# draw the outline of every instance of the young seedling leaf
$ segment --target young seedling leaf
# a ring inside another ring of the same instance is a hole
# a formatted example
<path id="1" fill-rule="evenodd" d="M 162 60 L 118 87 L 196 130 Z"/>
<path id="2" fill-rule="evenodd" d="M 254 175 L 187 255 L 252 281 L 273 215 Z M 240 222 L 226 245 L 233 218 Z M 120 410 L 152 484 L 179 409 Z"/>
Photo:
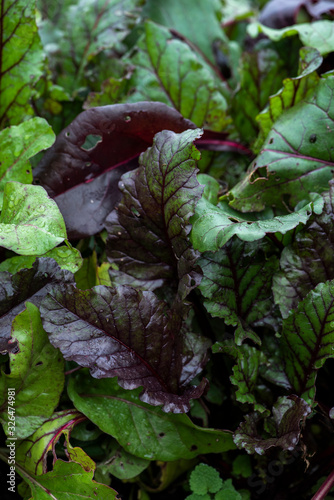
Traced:
<path id="1" fill-rule="evenodd" d="M 185 120 L 178 112 L 161 103 L 142 102 L 135 104 L 120 104 L 88 109 L 82 113 L 67 127 L 59 134 L 54 145 L 49 149 L 33 172 L 34 182 L 42 185 L 51 197 L 55 199 L 65 220 L 69 238 L 81 238 L 97 233 L 103 229 L 105 219 L 120 199 L 121 194 L 118 188 L 118 182 L 122 174 L 138 166 L 137 157 L 151 145 L 155 134 L 164 129 L 180 132 L 196 127 L 189 120 Z M 85 145 L 86 138 L 95 138 L 99 141 L 94 145 Z"/>
<path id="2" fill-rule="evenodd" d="M 151 460 L 173 461 L 181 458 L 190 459 L 204 453 L 220 453 L 234 448 L 231 432 L 221 430 L 204 429 L 193 424 L 189 417 L 185 415 L 167 414 L 158 409 L 141 402 L 139 398 L 140 390 L 126 391 L 120 387 L 115 379 L 96 380 L 80 373 L 80 377 L 72 376 L 69 382 L 68 393 L 74 405 L 102 430 L 108 434 L 112 435 L 126 451 L 136 456 Z"/>

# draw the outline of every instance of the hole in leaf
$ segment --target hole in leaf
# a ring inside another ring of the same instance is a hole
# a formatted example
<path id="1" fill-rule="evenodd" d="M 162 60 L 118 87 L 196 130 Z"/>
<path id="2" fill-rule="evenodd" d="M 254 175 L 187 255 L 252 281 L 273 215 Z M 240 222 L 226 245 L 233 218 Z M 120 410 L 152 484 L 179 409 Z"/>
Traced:
<path id="1" fill-rule="evenodd" d="M 165 433 L 164 432 L 160 432 L 159 434 L 159 438 L 160 436 L 161 438 L 165 436 Z"/>
<path id="2" fill-rule="evenodd" d="M 275 141 L 274 140 L 272 137 L 269 141 L 269 144 L 271 144 Z"/>
<path id="3" fill-rule="evenodd" d="M 84 144 L 81 147 L 81 149 L 88 151 L 93 149 L 96 145 L 102 141 L 102 137 L 103 136 L 90 134 L 86 136 Z"/>
<path id="4" fill-rule="evenodd" d="M 131 116 L 126 116 L 124 119 L 124 121 L 128 123 L 129 122 L 131 122 Z"/>
<path id="5" fill-rule="evenodd" d="M 192 445 L 190 449 L 190 451 L 195 451 L 199 448 L 195 445 Z"/>
<path id="6" fill-rule="evenodd" d="M 315 143 L 317 139 L 317 138 L 316 134 L 311 134 L 311 136 L 309 138 L 309 142 L 311 143 Z"/>
<path id="7" fill-rule="evenodd" d="M 65 135 L 66 137 L 70 137 L 70 132 L 66 132 Z"/>
<path id="8" fill-rule="evenodd" d="M 44 364 L 42 363 L 44 362 L 40 361 L 38 362 L 37 362 L 35 366 L 39 366 Z"/>

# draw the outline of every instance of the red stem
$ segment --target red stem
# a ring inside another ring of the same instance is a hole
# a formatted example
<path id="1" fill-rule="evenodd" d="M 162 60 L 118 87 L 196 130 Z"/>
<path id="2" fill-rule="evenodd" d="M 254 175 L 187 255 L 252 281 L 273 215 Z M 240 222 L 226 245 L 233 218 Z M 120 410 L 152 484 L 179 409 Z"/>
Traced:
<path id="1" fill-rule="evenodd" d="M 312 498 L 311 500 L 323 500 L 331 489 L 334 483 L 334 469 L 324 482 L 316 493 Z"/>

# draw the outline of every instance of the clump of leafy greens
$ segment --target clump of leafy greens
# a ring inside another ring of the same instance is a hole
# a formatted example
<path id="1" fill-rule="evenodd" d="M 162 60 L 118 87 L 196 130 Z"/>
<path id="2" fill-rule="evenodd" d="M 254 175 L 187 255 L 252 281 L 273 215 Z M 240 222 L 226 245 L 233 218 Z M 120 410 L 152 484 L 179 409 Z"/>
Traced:
<path id="1" fill-rule="evenodd" d="M 333 96 L 334 19 L 330 2 L 259 0 L 169 0 L 63 0 L 56 3 L 37 0 L 4 0 L 1 5 L 0 70 L 0 380 L 1 462 L 5 474 L 17 475 L 11 490 L 21 498 L 66 498 L 74 493 L 81 498 L 148 498 L 231 499 L 331 498 L 334 400 L 332 388 L 334 347 L 333 188 L 334 159 Z"/>

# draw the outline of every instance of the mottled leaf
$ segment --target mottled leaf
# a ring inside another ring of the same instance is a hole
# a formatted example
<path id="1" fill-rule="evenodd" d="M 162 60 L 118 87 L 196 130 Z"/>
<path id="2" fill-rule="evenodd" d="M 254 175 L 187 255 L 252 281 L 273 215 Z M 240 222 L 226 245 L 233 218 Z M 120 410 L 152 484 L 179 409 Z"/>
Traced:
<path id="1" fill-rule="evenodd" d="M 41 255 L 52 249 L 62 242 L 66 239 L 66 230 L 63 218 L 55 202 L 51 199 L 43 188 L 39 186 L 25 185 L 18 182 L 7 182 L 5 186 L 4 193 L 3 205 L 0 217 L 0 246 L 11 250 L 20 255 Z"/>
<path id="2" fill-rule="evenodd" d="M 271 233 L 279 233 L 284 234 L 295 228 L 300 224 L 305 224 L 308 220 L 313 212 L 320 214 L 323 208 L 323 200 L 321 196 L 316 194 L 311 193 L 309 197 L 312 201 L 302 203 L 296 206 L 295 211 L 287 215 L 282 215 L 274 217 L 270 209 L 265 211 L 261 214 L 251 213 L 244 214 L 230 207 L 226 202 L 222 202 L 216 206 L 213 205 L 203 198 L 197 204 L 195 210 L 195 215 L 191 217 L 192 229 L 190 238 L 194 248 L 202 252 L 207 251 L 217 251 L 224 245 L 236 234 L 240 240 L 251 242 L 258 240 Z"/>
<path id="3" fill-rule="evenodd" d="M 182 458 L 191 459 L 203 453 L 220 453 L 234 448 L 232 434 L 228 431 L 205 429 L 197 426 L 185 415 L 166 414 L 159 409 L 143 403 L 139 400 L 140 389 L 132 391 L 125 391 L 118 386 L 116 381 L 111 379 L 97 380 L 82 375 L 71 378 L 68 387 L 68 393 L 75 406 L 102 430 L 108 434 L 112 435 L 126 451 L 136 456 L 150 460 L 157 460 L 170 461 Z"/>
<path id="4" fill-rule="evenodd" d="M 322 78 L 312 94 L 282 114 L 275 123 L 265 142 L 261 151 L 250 167 L 246 177 L 230 191 L 229 199 L 232 207 L 243 212 L 263 210 L 266 205 L 283 207 L 289 205 L 293 207 L 301 200 L 307 198 L 308 192 L 315 192 L 320 193 L 328 189 L 328 182 L 332 177 L 332 173 L 334 166 L 334 146 L 332 146 L 334 112 L 331 103 L 333 98 L 334 82 L 333 75 L 326 78 Z"/>
<path id="5" fill-rule="evenodd" d="M 205 63 L 201 56 L 197 54 L 184 42 L 177 37 L 172 35 L 169 30 L 149 21 L 145 25 L 145 33 L 137 45 L 138 50 L 129 62 L 136 67 L 131 82 L 135 90 L 128 99 L 132 102 L 143 100 L 161 101 L 176 109 L 186 118 L 190 119 L 199 127 L 204 127 L 217 131 L 223 130 L 230 121 L 227 115 L 227 103 L 225 98 L 226 90 L 221 80 L 219 80 L 212 67 Z"/>
<path id="6" fill-rule="evenodd" d="M 28 160 L 33 156 L 42 150 L 51 146 L 54 141 L 54 135 L 50 126 L 42 118 L 34 118 L 17 126 L 9 127 L 0 132 L 0 206 L 2 206 L 3 192 L 6 182 L 13 180 L 26 184 L 30 184 L 32 180 L 31 166 Z"/>
<path id="7" fill-rule="evenodd" d="M 287 317 L 291 309 L 295 309 L 300 301 L 318 284 L 334 278 L 334 263 L 333 259 L 334 245 L 333 225 L 334 217 L 334 194 L 333 183 L 331 180 L 330 185 L 330 191 L 323 195 L 325 202 L 323 213 L 320 215 L 313 215 L 308 222 L 306 227 L 296 235 L 293 243 L 284 249 L 281 255 L 280 262 L 280 271 L 273 277 L 273 291 L 276 303 L 279 305 L 282 316 Z"/>
<path id="8" fill-rule="evenodd" d="M 292 311 L 290 315 L 284 320 L 281 344 L 282 353 L 285 363 L 285 370 L 293 391 L 302 397 L 309 403 L 313 402 L 315 394 L 315 382 L 318 369 L 322 367 L 326 359 L 333 357 L 334 335 L 334 281 L 328 281 L 325 283 L 321 283 L 300 302 L 297 309 Z"/>
<path id="9" fill-rule="evenodd" d="M 64 364 L 60 352 L 52 347 L 43 328 L 37 307 L 27 301 L 25 311 L 16 316 L 12 324 L 11 338 L 16 341 L 20 350 L 18 353 L 11 353 L 9 357 L 10 374 L 1 373 L 0 380 L 0 418 L 6 432 L 8 420 L 11 410 L 14 411 L 16 428 L 15 436 L 20 439 L 27 437 L 35 431 L 46 420 L 51 416 L 58 403 L 64 384 Z M 11 407 L 8 401 L 8 388 L 15 389 L 15 404 Z"/>
<path id="10" fill-rule="evenodd" d="M 164 301 L 159 301 L 152 292 L 141 292 L 130 287 L 122 286 L 115 287 L 97 286 L 89 290 L 81 290 L 70 285 L 50 294 L 43 300 L 40 308 L 44 327 L 48 333 L 52 345 L 60 349 L 65 359 L 75 361 L 82 366 L 89 367 L 92 375 L 97 378 L 118 376 L 118 382 L 123 388 L 131 389 L 143 386 L 142 400 L 154 405 L 163 405 L 164 411 L 182 412 L 189 411 L 189 398 L 198 398 L 204 391 L 206 384 L 205 378 L 198 387 L 189 385 L 190 381 L 199 373 L 205 364 L 208 341 L 184 332 L 179 315 L 168 309 Z"/>
<path id="11" fill-rule="evenodd" d="M 79 238 L 94 234 L 103 229 L 105 219 L 120 199 L 121 195 L 117 185 L 122 174 L 138 166 L 137 157 L 151 145 L 155 134 L 164 129 L 180 132 L 196 127 L 189 120 L 185 120 L 178 112 L 161 103 L 142 102 L 135 104 L 121 104 L 89 109 L 81 114 L 59 134 L 54 145 L 49 149 L 33 173 L 35 183 L 40 183 L 55 200 L 59 207 L 65 220 L 69 238 Z M 97 144 L 85 145 L 89 138 L 98 140 Z"/>
<path id="12" fill-rule="evenodd" d="M 1 26 L 0 39 L 0 92 L 1 96 L 0 107 L 0 128 L 10 125 L 16 125 L 32 115 L 33 111 L 30 104 L 30 98 L 36 93 L 34 88 L 43 71 L 44 54 L 38 33 L 35 17 L 35 0 L 4 0 L 0 7 Z"/>
<path id="13" fill-rule="evenodd" d="M 291 396 L 288 398 L 282 398 L 277 402 L 277 406 L 273 408 L 273 421 L 277 436 L 273 437 L 263 438 L 257 428 L 257 423 L 262 419 L 255 413 L 245 416 L 245 422 L 240 425 L 234 435 L 234 441 L 238 448 L 244 449 L 250 454 L 256 453 L 262 455 L 269 449 L 273 447 L 280 447 L 284 450 L 293 450 L 298 443 L 301 430 L 299 422 L 304 421 L 311 412 L 310 406 L 302 399 L 295 396 Z"/>
<path id="14" fill-rule="evenodd" d="M 12 321 L 17 315 L 23 311 L 25 307 L 24 303 L 27 301 L 39 306 L 41 300 L 51 289 L 56 288 L 59 283 L 73 282 L 73 275 L 69 271 L 61 270 L 57 263 L 53 259 L 39 258 L 32 264 L 30 268 L 22 269 L 15 274 L 5 271 L 0 273 L 0 349 L 2 353 L 7 352 L 17 352 L 17 343 L 12 339 L 10 339 Z"/>
<path id="15" fill-rule="evenodd" d="M 190 230 L 189 217 L 193 214 L 196 202 L 200 197 L 203 189 L 199 184 L 196 177 L 196 161 L 199 157 L 199 153 L 192 143 L 202 132 L 198 130 L 188 130 L 179 135 L 166 130 L 157 135 L 152 146 L 140 157 L 140 168 L 123 176 L 119 186 L 123 193 L 122 201 L 106 220 L 106 225 L 109 235 L 107 242 L 107 254 L 111 262 L 116 264 L 120 271 L 129 275 L 128 282 L 132 284 L 132 279 L 155 282 L 155 286 L 159 286 L 165 281 L 178 289 L 182 301 L 190 290 L 199 284 L 200 278 L 199 270 L 196 266 L 197 255 L 192 248 L 187 236 Z"/>

